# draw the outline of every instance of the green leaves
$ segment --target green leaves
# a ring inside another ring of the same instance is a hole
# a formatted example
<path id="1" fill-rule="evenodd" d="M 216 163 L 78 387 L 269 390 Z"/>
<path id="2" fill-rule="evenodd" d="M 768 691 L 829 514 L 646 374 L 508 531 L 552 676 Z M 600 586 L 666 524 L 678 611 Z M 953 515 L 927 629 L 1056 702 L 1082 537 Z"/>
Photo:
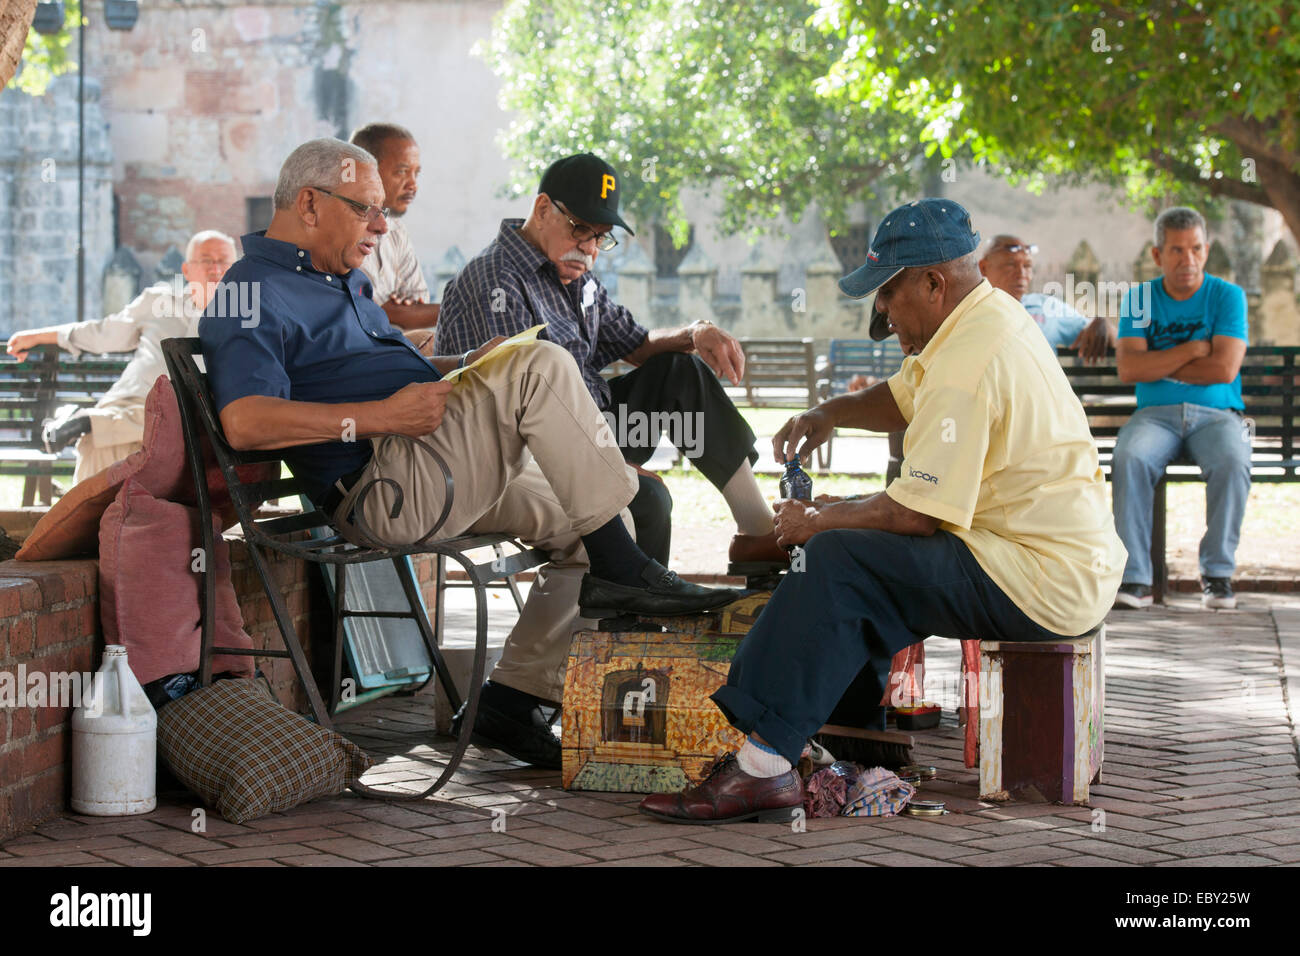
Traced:
<path id="1" fill-rule="evenodd" d="M 721 229 L 730 232 L 767 224 L 783 210 L 796 219 L 815 201 L 834 224 L 846 222 L 848 206 L 881 190 L 912 181 L 910 164 L 921 155 L 920 122 L 896 110 L 865 108 L 848 96 L 844 84 L 823 80 L 841 58 L 847 41 L 812 27 L 816 6 L 806 0 L 644 0 L 609 0 L 594 20 L 588 6 L 556 3 L 543 18 L 532 3 L 512 2 L 500 13 L 486 57 L 503 83 L 502 105 L 517 116 L 499 142 L 526 169 L 514 185 L 518 192 L 533 188 L 544 165 L 558 156 L 590 148 L 624 171 L 628 187 L 622 204 L 639 222 L 662 221 L 681 242 L 688 236 L 683 191 L 709 190 L 722 201 Z"/>
<path id="2" fill-rule="evenodd" d="M 1287 175 L 1299 197 L 1300 31 L 1289 29 L 1294 0 L 1114 3 L 1029 0 L 997 5 L 981 0 L 610 0 L 595 5 L 569 0 L 540 4 L 514 0 L 502 10 L 484 55 L 503 82 L 502 105 L 516 116 L 501 138 L 502 147 L 525 167 L 514 189 L 530 190 L 548 161 L 587 148 L 601 154 L 628 176 L 624 207 L 641 222 L 658 219 L 684 240 L 687 233 L 684 193 L 703 188 L 722 199 L 722 231 L 763 226 L 783 210 L 795 218 L 815 201 L 834 229 L 845 225 L 851 204 L 891 200 L 891 191 L 914 192 L 941 161 L 955 157 L 988 164 L 1030 185 L 1049 175 L 1097 179 L 1124 187 L 1135 200 L 1181 194 L 1199 200 L 1218 192 L 1282 207 Z M 1243 175 L 1243 159 L 1269 156 L 1289 170 L 1255 181 Z"/>
<path id="3" fill-rule="evenodd" d="M 80 15 L 80 0 L 65 0 L 65 18 L 63 30 L 56 34 L 42 35 L 33 30 L 29 30 L 17 73 L 8 85 L 30 95 L 37 96 L 43 95 L 53 78 L 76 68 L 76 63 L 69 57 L 69 47 L 76 33 Z"/>
<path id="4" fill-rule="evenodd" d="M 1083 1 L 1066 8 L 1048 0 L 1029 0 L 995 6 L 982 0 L 945 0 L 943 4 L 873 0 L 824 0 L 816 21 L 871 39 L 871 43 L 847 48 L 832 69 L 850 97 L 873 107 L 888 106 L 922 119 L 927 155 L 945 147 L 968 147 L 977 159 L 1007 167 L 1016 174 L 1067 173 L 1105 179 L 1125 186 L 1136 199 L 1177 192 L 1221 191 L 1267 204 L 1276 200 L 1242 176 L 1243 158 L 1266 152 L 1278 153 L 1292 175 L 1300 171 L 1293 117 L 1300 91 L 1300 40 L 1282 26 L 1295 6 L 1290 0 L 1260 0 L 1244 6 L 1229 0 L 1206 0 L 1196 5 L 1168 2 L 1129 7 Z M 885 87 L 866 78 L 884 74 L 891 82 Z M 928 17 L 930 29 L 918 32 L 917 23 Z"/>

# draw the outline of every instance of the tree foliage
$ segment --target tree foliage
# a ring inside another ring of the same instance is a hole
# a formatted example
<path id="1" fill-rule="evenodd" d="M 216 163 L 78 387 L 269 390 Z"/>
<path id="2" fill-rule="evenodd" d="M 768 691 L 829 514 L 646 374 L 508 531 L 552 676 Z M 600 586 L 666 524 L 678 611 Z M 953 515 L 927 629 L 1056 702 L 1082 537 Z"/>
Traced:
<path id="1" fill-rule="evenodd" d="M 1160 0 L 1140 4 L 1027 0 L 1000 4 L 976 0 L 824 0 L 814 22 L 838 42 L 843 55 L 829 72 L 826 89 L 875 109 L 893 107 L 927 118 L 927 148 L 945 153 L 961 149 L 1019 175 L 1074 174 L 1121 183 L 1136 198 L 1215 195 L 1242 199 L 1279 209 L 1294 234 L 1300 236 L 1300 48 L 1295 0 L 1200 0 L 1194 3 Z"/>
<path id="2" fill-rule="evenodd" d="M 28 32 L 18 71 L 8 85 L 31 95 L 39 96 L 43 94 L 54 77 L 75 69 L 77 65 L 69 49 L 75 37 L 80 15 L 80 0 L 65 0 L 65 13 L 64 28 L 56 34 L 42 35 L 33 30 Z"/>
<path id="3" fill-rule="evenodd" d="M 917 121 L 892 107 L 865 108 L 842 90 L 819 96 L 816 84 L 846 53 L 844 40 L 808 28 L 815 5 L 803 0 L 561 0 L 544 4 L 515 1 L 503 8 L 484 54 L 502 81 L 502 106 L 516 115 L 499 142 L 526 170 L 514 185 L 517 192 L 534 189 L 545 165 L 561 156 L 590 149 L 625 172 L 622 206 L 641 221 L 658 220 L 669 227 L 680 244 L 688 234 L 682 188 L 705 185 L 722 197 L 721 229 L 731 231 L 770 219 L 783 210 L 796 219 L 815 200 L 831 223 L 842 222 L 848 205 L 915 180 L 913 165 L 923 151 Z"/>

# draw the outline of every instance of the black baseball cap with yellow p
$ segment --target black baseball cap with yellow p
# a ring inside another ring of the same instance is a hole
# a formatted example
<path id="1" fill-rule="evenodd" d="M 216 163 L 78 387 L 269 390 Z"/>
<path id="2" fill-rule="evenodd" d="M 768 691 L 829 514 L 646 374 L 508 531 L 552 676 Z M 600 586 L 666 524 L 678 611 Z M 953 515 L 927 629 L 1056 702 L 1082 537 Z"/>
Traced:
<path id="1" fill-rule="evenodd" d="M 608 163 L 589 152 L 562 158 L 552 163 L 543 174 L 538 191 L 561 203 L 574 216 L 594 225 L 614 224 L 620 226 L 630 234 L 635 235 L 618 214 L 618 202 L 623 180 Z"/>

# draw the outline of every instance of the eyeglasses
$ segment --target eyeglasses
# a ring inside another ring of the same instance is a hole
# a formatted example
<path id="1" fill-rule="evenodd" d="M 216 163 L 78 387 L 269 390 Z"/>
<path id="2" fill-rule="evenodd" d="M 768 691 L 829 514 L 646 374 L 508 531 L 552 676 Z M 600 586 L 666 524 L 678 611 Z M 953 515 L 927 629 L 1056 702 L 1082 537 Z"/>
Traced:
<path id="1" fill-rule="evenodd" d="M 1005 251 L 1014 254 L 1024 252 L 1035 256 L 1038 252 L 1038 246 L 1035 244 L 1018 244 L 1008 244 L 999 246 L 996 251 Z"/>
<path id="2" fill-rule="evenodd" d="M 599 233 L 587 226 L 576 222 L 562 203 L 552 200 L 553 204 L 565 217 L 572 227 L 572 238 L 580 244 L 583 244 L 594 239 L 598 250 L 603 251 L 610 251 L 618 245 L 618 241 L 612 234 L 612 229 L 603 233 Z"/>
<path id="3" fill-rule="evenodd" d="M 227 270 L 233 263 L 234 259 L 225 259 L 197 258 L 199 259 L 189 260 L 190 263 L 205 269 L 217 266 Z"/>
<path id="4" fill-rule="evenodd" d="M 346 203 L 354 209 L 368 225 L 377 219 L 388 214 L 380 206 L 369 205 L 320 187 L 311 187 L 318 191 Z"/>

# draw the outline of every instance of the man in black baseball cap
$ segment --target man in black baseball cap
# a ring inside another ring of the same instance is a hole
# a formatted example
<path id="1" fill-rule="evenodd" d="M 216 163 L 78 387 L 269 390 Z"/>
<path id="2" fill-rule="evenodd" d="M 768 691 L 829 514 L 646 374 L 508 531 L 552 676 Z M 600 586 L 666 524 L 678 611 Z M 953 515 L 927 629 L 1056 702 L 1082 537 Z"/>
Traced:
<path id="1" fill-rule="evenodd" d="M 566 204 L 572 214 L 578 218 L 594 224 L 621 226 L 630 236 L 635 234 L 618 213 L 619 179 L 613 167 L 592 153 L 583 153 L 560 159 L 551 164 L 543 174 L 538 191 Z"/>
<path id="2" fill-rule="evenodd" d="M 598 408 L 609 422 L 626 462 L 639 472 L 639 492 L 630 504 L 638 546 L 662 563 L 668 561 L 671 497 L 660 479 L 642 468 L 664 434 L 721 493 L 737 521 L 729 555 L 737 574 L 757 574 L 788 566 L 790 556 L 776 544 L 772 509 L 753 476 L 755 436 L 719 383 L 718 376 L 738 385 L 744 372 L 744 354 L 736 338 L 703 318 L 681 328 L 648 330 L 612 298 L 592 272 L 597 256 L 618 246 L 614 227 L 632 233 L 618 210 L 629 184 L 615 167 L 589 152 L 557 159 L 544 171 L 527 220 L 505 219 L 492 243 L 470 261 L 445 288 L 433 351 L 463 354 L 500 335 L 509 336 L 544 322 L 543 337 L 570 351 Z M 559 700 L 568 645 L 538 655 L 537 673 L 516 683 L 548 688 L 534 692 L 538 698 Z M 606 381 L 600 372 L 618 359 L 635 365 L 634 371 Z"/>

